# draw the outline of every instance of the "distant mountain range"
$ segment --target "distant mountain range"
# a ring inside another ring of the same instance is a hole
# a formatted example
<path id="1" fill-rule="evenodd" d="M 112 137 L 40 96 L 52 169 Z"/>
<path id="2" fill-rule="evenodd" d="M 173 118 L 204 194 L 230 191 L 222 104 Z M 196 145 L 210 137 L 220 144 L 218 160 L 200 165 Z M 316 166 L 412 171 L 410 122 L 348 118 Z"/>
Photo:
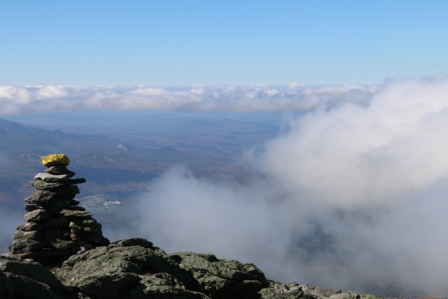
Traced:
<path id="1" fill-rule="evenodd" d="M 82 122 L 79 132 L 73 126 L 70 134 L 58 129 L 50 129 L 22 124 L 0 118 L 0 206 L 15 209 L 22 209 L 23 199 L 33 191 L 27 182 L 44 169 L 40 161 L 40 156 L 55 153 L 65 153 L 71 160 L 70 168 L 79 176 L 87 179 L 87 184 L 82 185 L 82 195 L 89 196 L 101 193 L 117 198 L 132 197 L 139 190 L 143 192 L 152 179 L 159 176 L 170 167 L 177 164 L 185 165 L 198 175 L 218 179 L 244 176 L 245 168 L 237 163 L 242 151 L 246 148 L 260 143 L 275 134 L 279 128 L 274 126 L 257 122 L 248 122 L 229 119 L 161 118 L 154 119 L 141 117 L 127 121 L 94 123 Z M 88 134 L 88 127 L 92 126 L 92 134 Z"/>

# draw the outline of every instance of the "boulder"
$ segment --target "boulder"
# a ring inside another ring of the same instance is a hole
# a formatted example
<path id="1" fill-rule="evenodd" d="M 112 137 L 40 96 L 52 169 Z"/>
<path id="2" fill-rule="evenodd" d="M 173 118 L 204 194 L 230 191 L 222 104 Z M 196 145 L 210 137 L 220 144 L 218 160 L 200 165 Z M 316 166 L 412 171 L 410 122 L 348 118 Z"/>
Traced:
<path id="1" fill-rule="evenodd" d="M 212 254 L 198 254 L 190 252 L 171 253 L 171 258 L 177 262 L 181 268 L 190 272 L 200 285 L 210 294 L 212 298 L 223 299 L 238 299 L 261 298 L 259 292 L 262 288 L 270 286 L 264 275 L 255 265 L 243 263 L 233 260 L 219 260 Z"/>
<path id="2" fill-rule="evenodd" d="M 19 298 L 24 299 L 54 299 L 73 298 L 69 292 L 55 276 L 47 269 L 42 265 L 38 263 L 26 261 L 19 261 L 0 257 L 0 298 L 5 299 L 15 299 Z"/>
<path id="3" fill-rule="evenodd" d="M 157 274 L 145 276 L 141 278 L 138 285 L 128 291 L 126 295 L 122 298 L 142 299 L 149 298 L 160 298 L 193 299 L 195 298 L 200 299 L 211 299 L 206 295 L 199 292 L 190 291 L 186 290 L 184 286 L 178 281 L 174 277 L 167 273 L 157 273 Z"/>
<path id="4" fill-rule="evenodd" d="M 99 247 L 72 256 L 66 260 L 56 274 L 66 287 L 96 299 L 134 298 L 208 298 L 199 296 L 193 292 L 200 290 L 200 286 L 196 283 L 191 274 L 184 270 L 163 251 L 155 247 L 149 246 L 150 242 L 145 242 L 140 239 L 132 239 L 107 246 Z M 145 294 L 159 294 L 154 297 L 145 297 Z M 151 284 L 150 281 L 157 281 L 159 284 Z M 164 272 L 168 275 L 159 275 Z M 151 277 L 157 274 L 160 276 Z"/>

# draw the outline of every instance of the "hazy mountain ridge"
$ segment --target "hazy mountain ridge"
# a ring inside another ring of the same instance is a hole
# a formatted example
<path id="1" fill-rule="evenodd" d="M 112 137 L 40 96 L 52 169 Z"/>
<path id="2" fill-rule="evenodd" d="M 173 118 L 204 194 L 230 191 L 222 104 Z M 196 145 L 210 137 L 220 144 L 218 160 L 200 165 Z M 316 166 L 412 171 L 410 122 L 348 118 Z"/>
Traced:
<path id="1" fill-rule="evenodd" d="M 197 119 L 189 117 L 146 117 L 140 114 L 112 119 L 100 113 L 98 117 L 91 117 L 87 119 L 65 118 L 66 122 L 61 118 L 53 116 L 48 119 L 33 116 L 27 121 L 38 125 L 26 125 L 0 118 L 0 165 L 0 204 L 7 201 L 11 203 L 17 202 L 17 208 L 21 207 L 21 202 L 29 188 L 27 182 L 39 169 L 39 157 L 51 153 L 65 153 L 70 157 L 75 171 L 87 179 L 91 183 L 83 191 L 86 196 L 101 193 L 124 196 L 129 192 L 129 198 L 136 190 L 136 186 L 140 186 L 138 190 L 144 191 L 148 183 L 174 165 L 185 165 L 200 176 L 220 179 L 244 175 L 244 169 L 237 162 L 242 150 L 260 142 L 277 132 L 278 128 L 271 124 L 265 124 L 254 121 L 243 121 L 228 119 Z M 66 133 L 58 127 L 71 127 L 71 133 Z"/>

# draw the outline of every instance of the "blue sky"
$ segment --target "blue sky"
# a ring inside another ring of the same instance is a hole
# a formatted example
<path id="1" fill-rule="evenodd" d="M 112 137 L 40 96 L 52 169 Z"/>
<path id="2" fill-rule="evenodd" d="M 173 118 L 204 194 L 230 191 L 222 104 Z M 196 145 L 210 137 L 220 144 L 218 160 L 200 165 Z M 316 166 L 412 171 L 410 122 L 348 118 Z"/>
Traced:
<path id="1" fill-rule="evenodd" d="M 108 85 L 135 86 L 141 84 L 152 86 L 209 85 L 284 84 L 294 82 L 309 84 L 378 84 L 389 78 L 404 78 L 446 73 L 448 69 L 448 38 L 448 1 L 250 1 L 196 1 L 15 1 L 5 0 L 0 3 L 0 85 L 51 84 L 74 85 Z"/>

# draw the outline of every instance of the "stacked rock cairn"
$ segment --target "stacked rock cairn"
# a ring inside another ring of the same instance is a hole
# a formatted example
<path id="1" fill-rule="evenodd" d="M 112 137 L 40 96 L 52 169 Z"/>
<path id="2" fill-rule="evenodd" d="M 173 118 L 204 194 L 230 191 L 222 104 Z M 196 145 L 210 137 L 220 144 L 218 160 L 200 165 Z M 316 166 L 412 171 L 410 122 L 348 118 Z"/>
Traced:
<path id="1" fill-rule="evenodd" d="M 98 246 L 104 246 L 110 243 L 108 239 L 103 237 L 101 224 L 96 221 L 84 208 L 78 206 L 80 202 L 74 199 L 76 195 L 80 193 L 77 185 L 87 181 L 83 178 L 72 179 L 76 174 L 66 168 L 71 162 L 65 154 L 53 154 L 41 157 L 43 165 L 47 167 L 44 173 L 38 173 L 30 183 L 36 188 L 35 192 L 26 198 L 25 208 L 27 212 L 24 217 L 26 223 L 17 227 L 14 237 L 14 241 L 10 244 L 8 256 L 19 259 L 25 259 L 30 258 L 35 259 L 59 256 L 67 256 L 88 250 Z"/>

